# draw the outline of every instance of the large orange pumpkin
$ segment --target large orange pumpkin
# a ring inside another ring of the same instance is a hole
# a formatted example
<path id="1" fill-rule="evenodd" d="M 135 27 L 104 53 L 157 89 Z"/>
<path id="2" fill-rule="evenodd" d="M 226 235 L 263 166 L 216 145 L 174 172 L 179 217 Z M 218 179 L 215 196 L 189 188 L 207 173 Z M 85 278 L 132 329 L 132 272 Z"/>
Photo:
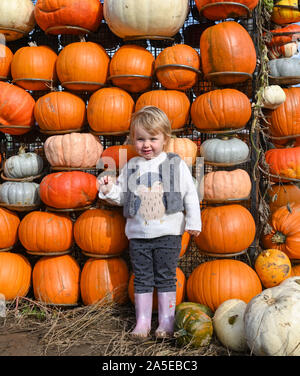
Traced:
<path id="1" fill-rule="evenodd" d="M 249 98 L 239 90 L 227 88 L 227 89 L 212 90 L 197 97 L 191 107 L 191 117 L 194 124 L 199 130 L 213 130 L 217 131 L 224 130 L 241 128 L 246 126 L 251 116 L 251 104 Z"/>
<path id="2" fill-rule="evenodd" d="M 73 222 L 69 217 L 63 214 L 38 211 L 32 211 L 24 216 L 24 217 L 21 221 L 18 231 L 19 238 L 21 243 L 26 249 L 28 253 L 40 255 L 54 255 L 68 253 L 73 244 Z"/>
<path id="3" fill-rule="evenodd" d="M 187 122 L 188 124 L 190 106 L 190 102 L 186 94 L 183 92 L 175 90 L 153 90 L 145 93 L 140 96 L 136 102 L 135 111 L 139 111 L 142 107 L 150 105 L 155 106 L 159 108 L 166 113 L 171 123 L 172 130 L 179 129 L 184 127 Z"/>
<path id="4" fill-rule="evenodd" d="M 44 256 L 39 259 L 34 266 L 32 274 L 32 280 L 35 299 L 51 305 L 73 306 L 78 304 L 80 293 L 80 268 L 76 260 L 71 255 L 63 255 L 59 256 Z"/>
<path id="5" fill-rule="evenodd" d="M 13 53 L 12 52 L 6 45 L 0 44 L 0 80 L 6 80 L 10 77 L 11 71 L 11 62 L 13 57 Z"/>
<path id="6" fill-rule="evenodd" d="M 300 204 L 300 188 L 298 184 L 274 184 L 269 188 L 267 193 L 268 195 L 268 201 L 271 213 L 275 212 L 279 208 L 283 206 L 290 205 L 291 203 Z"/>
<path id="7" fill-rule="evenodd" d="M 98 192 L 97 185 L 97 178 L 92 174 L 81 171 L 70 171 L 66 172 L 62 172 L 47 174 L 42 180 L 40 184 L 40 198 L 48 206 L 60 209 L 64 209 L 84 207 L 84 206 L 89 205 L 95 200 Z"/>
<path id="8" fill-rule="evenodd" d="M 101 88 L 106 83 L 110 59 L 104 48 L 99 44 L 92 42 L 76 42 L 69 44 L 62 49 L 57 58 L 56 67 L 58 78 L 62 86 L 70 90 L 91 91 L 95 91 Z"/>
<path id="9" fill-rule="evenodd" d="M 265 159 L 268 165 L 269 165 L 269 169 L 271 174 L 289 178 L 296 179 L 300 179 L 300 146 L 296 147 L 288 148 L 276 149 L 278 148 L 267 150 L 265 154 Z M 285 182 L 284 177 L 281 181 Z"/>
<path id="10" fill-rule="evenodd" d="M 264 249 L 278 249 L 282 251 L 287 254 L 290 259 L 300 259 L 300 205 L 292 203 L 288 207 L 284 206 L 279 208 L 272 214 L 270 222 L 271 230 L 266 234 L 262 234 L 262 244 Z"/>
<path id="11" fill-rule="evenodd" d="M 199 236 L 195 237 L 196 244 L 201 251 L 210 253 L 225 254 L 238 253 L 248 248 L 254 240 L 256 228 L 254 219 L 248 209 L 241 205 L 234 204 L 232 205 L 228 205 L 207 207 L 201 212 L 202 222 L 202 230 Z"/>
<path id="12" fill-rule="evenodd" d="M 259 278 L 255 271 L 248 265 L 242 261 L 230 259 L 220 259 L 202 263 L 193 270 L 187 281 L 187 296 L 189 301 L 204 304 L 214 311 L 218 308 L 220 304 L 229 299 L 240 299 L 248 303 L 251 299 L 262 291 L 262 286 Z"/>
<path id="13" fill-rule="evenodd" d="M 31 283 L 31 273 L 32 269 L 30 264 L 28 260 L 23 255 L 15 253 L 7 252 L 2 252 L 0 255 L 0 291 L 5 297 L 5 301 L 11 301 L 19 297 L 26 296 L 29 290 Z"/>
<path id="14" fill-rule="evenodd" d="M 120 304 L 126 303 L 128 300 L 128 289 L 129 271 L 126 262 L 121 258 L 115 257 L 113 258 L 105 259 L 89 258 L 84 265 L 81 273 L 80 286 L 82 300 L 84 305 L 90 305 L 99 302 L 106 304 L 113 302 Z"/>
<path id="15" fill-rule="evenodd" d="M 144 91 L 151 87 L 152 82 L 154 59 L 153 55 L 147 50 L 144 47 L 136 45 L 125 45 L 120 47 L 113 56 L 110 63 L 109 72 L 112 83 L 117 86 L 132 93 L 136 93 Z"/>
<path id="16" fill-rule="evenodd" d="M 131 116 L 134 110 L 134 102 L 132 98 L 125 90 L 114 87 L 109 88 L 104 88 L 97 91 L 90 97 L 87 108 L 87 116 L 89 125 L 92 131 L 104 133 L 123 133 L 129 131 Z"/>
<path id="17" fill-rule="evenodd" d="M 116 210 L 95 209 L 91 209 L 83 212 L 77 219 L 74 225 L 74 235 L 75 241 L 82 251 L 90 256 L 100 257 L 113 256 L 122 253 L 128 246 L 128 240 L 125 234 L 125 219 L 121 213 Z"/>
<path id="18" fill-rule="evenodd" d="M 39 127 L 42 131 L 57 133 L 62 132 L 82 129 L 86 123 L 86 104 L 79 96 L 65 91 L 61 92 L 57 91 L 58 92 L 52 92 L 40 97 L 37 101 L 34 108 L 34 115 Z"/>
<path id="19" fill-rule="evenodd" d="M 206 29 L 202 34 L 200 38 L 200 56 L 204 78 L 212 80 L 218 85 L 226 85 L 244 81 L 251 78 L 256 66 L 256 53 L 254 44 L 249 34 L 245 28 L 235 21 L 225 21 L 217 24 Z M 225 75 L 221 72 L 227 72 Z M 235 72 L 241 72 L 236 75 Z"/>
<path id="20" fill-rule="evenodd" d="M 27 46 L 19 48 L 14 54 L 11 65 L 11 74 L 14 82 L 19 86 L 27 90 L 50 90 L 51 87 L 55 86 L 57 79 L 55 63 L 56 65 L 57 55 L 50 47 L 44 45 L 40 46 L 32 45 L 34 46 Z"/>
<path id="21" fill-rule="evenodd" d="M 103 17 L 103 8 L 102 3 L 98 0 L 87 0 L 83 1 L 71 0 L 38 0 L 35 6 L 34 13 L 37 24 L 47 33 L 56 35 L 59 34 L 75 34 L 82 33 L 81 28 L 95 32 L 98 28 Z"/>
<path id="22" fill-rule="evenodd" d="M 186 286 L 186 279 L 184 274 L 181 269 L 178 266 L 176 269 L 176 276 L 177 280 L 176 285 L 176 305 L 180 304 L 184 299 L 185 298 Z M 134 304 L 135 303 L 134 294 L 134 274 L 131 274 L 129 281 L 128 288 L 128 293 L 130 301 Z M 157 311 L 158 309 L 158 303 L 157 290 L 158 289 L 154 288 L 153 301 L 153 311 Z"/>
<path id="23" fill-rule="evenodd" d="M 20 222 L 20 220 L 17 214 L 11 211 L 4 208 L 0 208 L 0 249 L 5 249 L 14 246 L 18 239 L 18 229 Z"/>
<path id="24" fill-rule="evenodd" d="M 101 156 L 101 160 L 105 168 L 112 169 L 122 169 L 125 164 L 132 158 L 138 156 L 138 154 L 134 146 L 129 144 L 127 145 L 113 145 L 106 148 L 103 152 Z"/>
<path id="25" fill-rule="evenodd" d="M 201 15 L 210 20 L 220 20 L 230 18 L 240 18 L 244 16 L 248 16 L 249 14 L 248 12 L 256 7 L 258 3 L 258 0 L 241 0 L 231 3 L 227 1 L 211 0 L 195 0 L 196 5 Z"/>
<path id="26" fill-rule="evenodd" d="M 10 84 L 6 82 L 0 82 L 0 125 L 9 126 L 6 128 L 0 128 L 1 132 L 16 135 L 21 135 L 26 133 L 30 131 L 34 125 L 34 111 L 35 101 L 30 94 L 23 89 L 17 86 Z"/>

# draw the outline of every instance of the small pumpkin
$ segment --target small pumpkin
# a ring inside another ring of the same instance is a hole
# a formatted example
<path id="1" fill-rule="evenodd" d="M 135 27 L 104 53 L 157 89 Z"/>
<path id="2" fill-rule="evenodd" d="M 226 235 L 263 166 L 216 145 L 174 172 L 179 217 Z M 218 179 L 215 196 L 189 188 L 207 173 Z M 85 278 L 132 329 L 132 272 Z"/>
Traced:
<path id="1" fill-rule="evenodd" d="M 291 42 L 283 45 L 277 46 L 273 46 L 269 48 L 268 53 L 269 58 L 272 59 L 285 58 L 289 58 L 293 56 L 298 53 L 298 43 L 296 42 Z"/>
<path id="2" fill-rule="evenodd" d="M 32 182 L 13 182 L 7 181 L 0 185 L 0 201 L 6 204 L 13 205 L 27 206 L 36 205 L 40 205 L 39 188 L 39 184 Z"/>
<path id="3" fill-rule="evenodd" d="M 186 308 L 198 309 L 202 311 L 210 317 L 212 318 L 214 314 L 212 310 L 209 307 L 199 303 L 189 302 L 181 302 L 180 304 L 176 305 L 176 312 Z"/>
<path id="4" fill-rule="evenodd" d="M 275 109 L 281 105 L 286 99 L 286 95 L 284 90 L 278 85 L 271 85 L 263 88 L 262 93 L 262 106 L 265 108 L 271 109 Z"/>
<path id="5" fill-rule="evenodd" d="M 4 175 L 9 178 L 22 178 L 39 175 L 43 169 L 43 158 L 36 153 L 32 152 L 26 152 L 24 147 L 20 147 L 18 154 L 10 157 L 5 161 L 4 168 Z"/>

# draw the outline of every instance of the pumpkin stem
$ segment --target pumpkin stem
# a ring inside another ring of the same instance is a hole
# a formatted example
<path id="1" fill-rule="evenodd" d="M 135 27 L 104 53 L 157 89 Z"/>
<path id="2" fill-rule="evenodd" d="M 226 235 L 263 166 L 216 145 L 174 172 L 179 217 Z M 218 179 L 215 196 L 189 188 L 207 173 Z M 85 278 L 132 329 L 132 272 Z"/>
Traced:
<path id="1" fill-rule="evenodd" d="M 18 152 L 19 156 L 21 154 L 24 154 L 26 151 L 26 146 L 22 144 L 19 149 Z"/>
<path id="2" fill-rule="evenodd" d="M 275 233 L 272 238 L 272 242 L 275 243 L 280 244 L 284 244 L 286 240 L 286 236 L 282 233 L 278 231 L 278 232 Z"/>
<path id="3" fill-rule="evenodd" d="M 235 315 L 234 315 L 230 317 L 229 316 L 228 323 L 231 325 L 233 325 L 238 317 L 238 314 L 237 314 Z"/>

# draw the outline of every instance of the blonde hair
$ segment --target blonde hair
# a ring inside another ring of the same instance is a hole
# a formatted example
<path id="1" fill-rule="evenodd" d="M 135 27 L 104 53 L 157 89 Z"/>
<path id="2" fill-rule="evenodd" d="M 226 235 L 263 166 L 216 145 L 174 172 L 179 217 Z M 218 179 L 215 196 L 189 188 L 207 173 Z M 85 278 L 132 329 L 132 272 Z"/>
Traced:
<path id="1" fill-rule="evenodd" d="M 135 131 L 137 127 L 141 127 L 147 132 L 152 135 L 155 135 L 159 133 L 162 133 L 167 141 L 171 138 L 171 124 L 167 116 L 164 111 L 163 111 L 157 107 L 153 106 L 145 106 L 133 114 L 131 120 L 129 139 L 132 144 L 134 141 Z"/>

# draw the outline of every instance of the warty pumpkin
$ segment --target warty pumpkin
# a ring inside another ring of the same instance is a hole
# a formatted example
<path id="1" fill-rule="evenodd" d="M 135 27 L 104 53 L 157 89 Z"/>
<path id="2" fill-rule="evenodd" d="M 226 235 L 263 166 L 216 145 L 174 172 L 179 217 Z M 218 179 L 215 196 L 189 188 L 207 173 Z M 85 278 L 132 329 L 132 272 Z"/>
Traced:
<path id="1" fill-rule="evenodd" d="M 251 299 L 262 291 L 262 286 L 258 276 L 254 270 L 248 265 L 242 261 L 230 259 L 218 259 L 216 260 L 203 262 L 194 269 L 187 280 L 187 296 L 189 301 L 196 302 L 206 305 L 214 312 L 224 301 L 235 298 L 236 299 L 240 299 L 248 303 Z"/>
<path id="2" fill-rule="evenodd" d="M 5 249 L 14 246 L 18 239 L 18 229 L 20 222 L 20 220 L 18 216 L 15 212 L 8 210 L 4 208 L 0 208 L 0 249 Z"/>
<path id="3" fill-rule="evenodd" d="M 258 0 L 240 0 L 232 3 L 223 1 L 215 0 L 195 0 L 196 5 L 201 15 L 210 20 L 221 20 L 229 18 L 240 18 L 244 16 L 248 16 L 250 10 L 252 10 L 258 5 Z"/>
<path id="4" fill-rule="evenodd" d="M 22 297 L 26 296 L 29 290 L 31 284 L 31 280 L 32 268 L 29 262 L 26 257 L 20 254 L 9 252 L 0 252 L 0 293 L 4 294 L 6 302 L 12 301 L 18 297 Z"/>
<path id="5" fill-rule="evenodd" d="M 11 72 L 11 63 L 13 56 L 13 54 L 11 50 L 6 45 L 0 44 L 0 80 L 7 80 L 10 78 Z"/>
<path id="6" fill-rule="evenodd" d="M 40 258 L 34 265 L 32 273 L 32 282 L 35 299 L 48 304 L 62 306 L 73 306 L 78 304 L 80 293 L 80 268 L 76 260 L 71 255 L 61 255 L 59 256 L 45 256 Z"/>
<path id="7" fill-rule="evenodd" d="M 19 240 L 28 253 L 40 255 L 61 254 L 68 253 L 73 244 L 73 222 L 68 216 L 60 213 L 56 213 L 37 211 L 32 211 L 25 215 L 21 221 L 18 231 Z"/>
<path id="8" fill-rule="evenodd" d="M 83 30 L 80 28 L 87 29 L 84 31 L 96 32 L 100 24 L 103 17 L 103 7 L 101 2 L 97 0 L 82 0 L 79 2 L 76 0 L 37 0 L 34 10 L 35 19 L 40 28 L 48 34 L 81 34 Z"/>

